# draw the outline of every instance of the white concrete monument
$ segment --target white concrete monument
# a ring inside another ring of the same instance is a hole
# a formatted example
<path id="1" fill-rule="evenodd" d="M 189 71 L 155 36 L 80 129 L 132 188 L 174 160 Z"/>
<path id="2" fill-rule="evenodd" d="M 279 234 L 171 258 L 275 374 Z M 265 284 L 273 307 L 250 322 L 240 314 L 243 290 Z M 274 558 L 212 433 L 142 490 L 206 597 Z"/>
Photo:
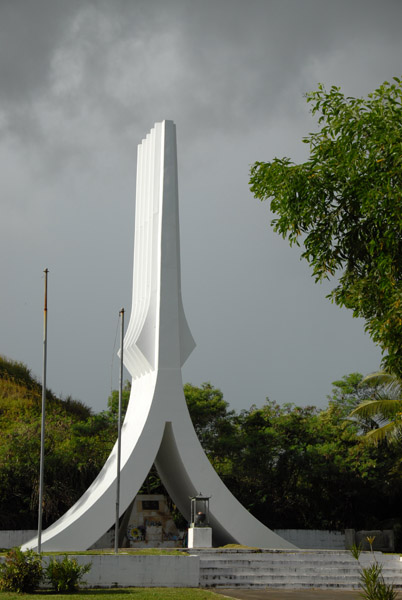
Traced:
<path id="1" fill-rule="evenodd" d="M 171 120 L 156 124 L 138 148 L 132 312 L 124 341 L 124 363 L 132 377 L 131 395 L 122 429 L 121 444 L 120 510 L 122 514 L 133 500 L 154 463 L 171 498 L 185 517 L 190 518 L 190 498 L 201 492 L 211 497 L 209 518 L 215 544 L 237 543 L 266 548 L 288 549 L 295 547 L 256 520 L 233 496 L 214 471 L 199 442 L 190 418 L 183 391 L 181 368 L 195 345 L 184 314 L 181 295 L 178 202 L 177 158 L 175 126 Z M 67 513 L 42 533 L 42 551 L 85 550 L 96 542 L 115 521 L 117 443 L 99 475 L 85 493 Z M 24 548 L 36 548 L 37 542 L 35 537 Z"/>

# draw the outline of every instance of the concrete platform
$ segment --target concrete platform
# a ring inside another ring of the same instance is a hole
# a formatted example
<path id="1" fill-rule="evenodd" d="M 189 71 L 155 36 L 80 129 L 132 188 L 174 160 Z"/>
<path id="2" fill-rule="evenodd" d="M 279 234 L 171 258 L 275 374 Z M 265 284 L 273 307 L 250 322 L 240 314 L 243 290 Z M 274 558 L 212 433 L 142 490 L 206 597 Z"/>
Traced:
<path id="1" fill-rule="evenodd" d="M 232 598 L 240 600 L 356 600 L 361 598 L 359 591 L 311 589 L 307 590 L 283 590 L 267 589 L 263 590 L 239 589 L 213 589 L 215 593 L 227 598 Z M 402 593 L 397 593 L 398 600 L 402 600 Z"/>

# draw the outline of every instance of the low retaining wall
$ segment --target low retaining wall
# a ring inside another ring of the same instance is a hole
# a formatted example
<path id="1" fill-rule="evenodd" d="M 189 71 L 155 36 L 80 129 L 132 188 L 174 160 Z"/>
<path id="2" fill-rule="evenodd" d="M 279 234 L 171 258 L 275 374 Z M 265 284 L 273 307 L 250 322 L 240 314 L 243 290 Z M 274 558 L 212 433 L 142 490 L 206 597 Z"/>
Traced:
<path id="1" fill-rule="evenodd" d="M 345 533 L 337 531 L 321 530 L 275 529 L 274 531 L 283 538 L 296 546 L 296 547 L 304 549 L 318 549 L 343 550 L 346 548 Z"/>
<path id="2" fill-rule="evenodd" d="M 96 555 L 69 555 L 70 558 L 75 558 L 80 565 L 91 563 L 91 569 L 84 577 L 85 583 L 81 587 L 102 587 L 106 588 L 123 587 L 199 587 L 200 575 L 200 560 L 198 556 L 169 556 L 157 555 L 153 556 L 120 554 L 116 555 L 112 554 Z M 43 560 L 44 565 L 52 558 L 44 555 Z M 0 561 L 5 560 L 0 556 Z"/>
<path id="3" fill-rule="evenodd" d="M 80 564 L 92 563 L 91 570 L 84 577 L 87 587 L 192 587 L 198 587 L 200 578 L 199 571 L 199 556 L 167 556 L 157 555 L 153 556 L 117 554 L 119 555 L 76 555 L 75 557 Z"/>
<path id="4" fill-rule="evenodd" d="M 0 548 L 7 549 L 15 547 L 20 546 L 31 539 L 37 535 L 37 530 L 0 530 Z"/>

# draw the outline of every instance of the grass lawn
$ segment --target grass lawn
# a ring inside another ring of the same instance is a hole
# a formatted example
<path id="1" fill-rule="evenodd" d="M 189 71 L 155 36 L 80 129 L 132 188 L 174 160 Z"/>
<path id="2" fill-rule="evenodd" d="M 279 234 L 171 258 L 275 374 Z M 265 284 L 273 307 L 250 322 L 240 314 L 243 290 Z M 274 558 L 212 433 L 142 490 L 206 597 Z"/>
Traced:
<path id="1" fill-rule="evenodd" d="M 31 594 L 20 594 L 13 592 L 0 592 L 0 600 L 23 600 L 27 599 L 38 600 L 77 600 L 81 598 L 91 600 L 99 599 L 100 600 L 196 600 L 216 600 L 223 597 L 211 592 L 202 589 L 190 588 L 120 588 L 118 589 L 98 589 L 82 590 L 76 593 L 68 594 L 59 594 L 52 592 L 42 592 Z"/>

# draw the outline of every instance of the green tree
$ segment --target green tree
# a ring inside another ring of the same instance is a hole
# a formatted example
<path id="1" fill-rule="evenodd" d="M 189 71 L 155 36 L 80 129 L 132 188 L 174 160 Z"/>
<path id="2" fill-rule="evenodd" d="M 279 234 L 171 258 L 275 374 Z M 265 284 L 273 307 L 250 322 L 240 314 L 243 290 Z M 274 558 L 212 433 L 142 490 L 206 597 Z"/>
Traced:
<path id="1" fill-rule="evenodd" d="M 218 388 L 214 388 L 209 382 L 201 384 L 201 387 L 194 386 L 187 382 L 184 386 L 184 393 L 191 418 L 198 437 L 204 449 L 209 456 L 211 461 L 215 458 L 221 458 L 224 453 L 230 454 L 230 448 L 234 442 L 236 428 L 234 422 L 235 412 L 229 409 L 229 405 L 223 398 L 223 393 Z"/>
<path id="2" fill-rule="evenodd" d="M 327 409 L 319 410 L 314 407 L 299 407 L 292 404 L 281 406 L 272 401 L 268 401 L 262 408 L 253 407 L 241 414 L 240 451 L 233 471 L 234 485 L 227 483 L 239 499 L 255 516 L 270 527 L 332 529 L 376 527 L 386 517 L 399 517 L 402 492 L 401 478 L 395 467 L 400 461 L 398 448 L 376 447 L 365 444 L 359 433 L 359 425 L 345 421 L 345 411 L 342 405 L 332 401 Z"/>
<path id="3" fill-rule="evenodd" d="M 372 390 L 371 397 L 365 400 L 355 407 L 349 416 L 364 420 L 365 426 L 365 439 L 376 444 L 384 440 L 391 441 L 400 441 L 402 436 L 402 380 L 396 376 L 392 374 L 384 372 L 378 372 L 367 376 L 363 381 L 366 385 L 370 385 Z"/>
<path id="4" fill-rule="evenodd" d="M 373 392 L 373 385 L 361 374 L 356 372 L 344 376 L 339 380 L 332 382 L 332 395 L 326 397 L 330 404 L 335 403 L 342 413 L 343 417 L 348 417 L 351 411 L 355 409 L 360 404 L 366 400 L 370 399 Z"/>
<path id="5" fill-rule="evenodd" d="M 111 418 L 118 419 L 119 394 L 119 390 L 112 390 L 111 394 L 108 399 L 108 411 Z M 130 396 L 131 388 L 131 383 L 127 379 L 124 383 L 122 391 L 122 417 L 124 418 L 127 408 Z"/>
<path id="6" fill-rule="evenodd" d="M 293 164 L 289 158 L 274 158 L 271 163 L 256 162 L 251 169 L 250 185 L 255 197 L 263 200 L 270 199 L 270 210 L 277 216 L 272 222 L 275 231 L 287 238 L 290 244 L 305 245 L 302 254 L 312 268 L 316 281 L 339 275 L 338 284 L 329 296 L 336 304 L 352 309 L 354 316 L 365 319 L 365 328 L 384 353 L 383 364 L 385 369 L 402 377 L 402 112 L 402 83 L 397 77 L 392 84 L 385 82 L 365 99 L 345 97 L 338 87 L 331 87 L 329 92 L 320 84 L 318 90 L 307 94 L 307 100 L 312 106 L 312 115 L 319 114 L 320 131 L 309 134 L 303 141 L 310 146 L 310 158 L 302 164 Z"/>

